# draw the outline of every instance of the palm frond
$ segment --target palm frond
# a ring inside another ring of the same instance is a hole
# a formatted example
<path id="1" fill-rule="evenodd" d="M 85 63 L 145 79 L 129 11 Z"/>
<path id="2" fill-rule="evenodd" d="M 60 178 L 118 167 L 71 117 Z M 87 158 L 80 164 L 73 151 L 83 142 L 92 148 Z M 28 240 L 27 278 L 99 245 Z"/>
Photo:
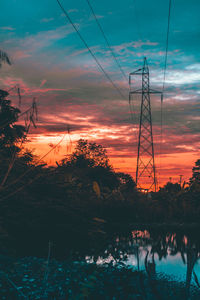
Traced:
<path id="1" fill-rule="evenodd" d="M 0 51 L 0 68 L 2 64 L 2 63 L 6 63 L 10 65 L 11 65 L 11 62 L 9 57 L 6 52 L 5 52 L 1 50 Z"/>

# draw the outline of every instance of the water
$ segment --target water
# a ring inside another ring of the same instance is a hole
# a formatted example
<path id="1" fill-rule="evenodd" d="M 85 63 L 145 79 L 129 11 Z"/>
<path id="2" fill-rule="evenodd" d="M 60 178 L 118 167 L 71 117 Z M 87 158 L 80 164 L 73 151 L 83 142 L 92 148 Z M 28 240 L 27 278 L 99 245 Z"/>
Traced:
<path id="1" fill-rule="evenodd" d="M 163 275 L 181 282 L 185 281 L 187 273 L 194 271 L 197 276 L 200 280 L 200 251 L 198 245 L 194 240 L 190 242 L 185 234 L 180 235 L 176 233 L 162 234 L 152 237 L 148 230 L 141 231 L 137 230 L 133 230 L 130 235 L 125 237 L 121 236 L 117 236 L 113 242 L 113 244 L 109 244 L 107 249 L 105 249 L 103 256 L 101 255 L 95 260 L 95 256 L 85 256 L 87 263 L 95 262 L 101 264 L 113 262 L 115 264 L 118 262 L 122 262 L 126 265 L 130 266 L 134 269 L 138 270 L 145 271 L 149 263 L 155 265 L 155 270 L 156 274 L 163 274 Z M 195 283 L 194 277 L 192 277 L 192 282 Z M 144 265 L 146 260 L 146 266 Z"/>
<path id="2" fill-rule="evenodd" d="M 124 266 L 142 273 L 146 279 L 146 288 L 150 290 L 149 286 L 153 283 L 159 284 L 159 291 L 164 291 L 166 297 L 167 291 L 173 290 L 173 295 L 184 295 L 182 296 L 170 296 L 166 299 L 200 299 L 200 238 L 199 229 L 192 226 L 188 227 L 181 226 L 174 228 L 167 226 L 140 226 L 121 229 L 119 226 L 115 229 L 98 225 L 93 231 L 86 234 L 85 230 L 73 234 L 60 232 L 54 236 L 51 248 L 50 259 L 55 258 L 57 261 L 64 262 L 64 260 L 81 262 L 85 261 L 89 264 L 93 263 L 99 265 L 113 265 L 119 268 Z M 41 237 L 37 242 L 33 237 L 25 243 L 18 243 L 19 247 L 17 250 L 19 257 L 32 256 L 46 257 L 48 250 L 48 242 Z"/>
<path id="3" fill-rule="evenodd" d="M 111 243 L 108 244 L 103 254 L 98 255 L 86 255 L 85 259 L 89 263 L 105 264 L 112 263 L 116 265 L 121 263 L 135 270 L 144 272 L 151 279 L 160 280 L 165 279 L 168 283 L 173 282 L 185 288 L 185 295 L 186 299 L 192 298 L 193 293 L 199 293 L 199 300 L 200 298 L 200 238 L 198 230 L 192 229 L 186 231 L 182 230 L 177 231 L 159 230 L 133 230 L 114 237 Z"/>
<path id="4" fill-rule="evenodd" d="M 145 229 L 143 228 L 123 229 L 118 228 L 114 230 L 107 228 L 106 232 L 101 234 L 101 230 L 106 228 L 99 228 L 89 235 L 85 235 L 85 231 L 74 234 L 66 234 L 61 231 L 53 237 L 51 251 L 51 257 L 60 260 L 70 259 L 75 261 L 77 260 L 81 261 L 85 260 L 89 263 L 94 262 L 98 264 L 112 263 L 117 264 L 122 263 L 129 266 L 135 270 L 147 272 L 149 267 L 151 272 L 160 277 L 164 276 L 170 280 L 174 280 L 178 282 L 185 282 L 188 280 L 193 284 L 197 286 L 197 277 L 200 284 L 200 239 L 199 228 L 170 228 L 166 225 L 165 228 L 155 226 L 152 228 Z M 26 244 L 17 237 L 14 247 L 17 251 L 18 256 L 22 257 L 27 256 L 31 256 L 46 257 L 47 255 L 49 241 L 37 235 L 37 240 L 31 236 L 30 241 L 26 235 Z"/>

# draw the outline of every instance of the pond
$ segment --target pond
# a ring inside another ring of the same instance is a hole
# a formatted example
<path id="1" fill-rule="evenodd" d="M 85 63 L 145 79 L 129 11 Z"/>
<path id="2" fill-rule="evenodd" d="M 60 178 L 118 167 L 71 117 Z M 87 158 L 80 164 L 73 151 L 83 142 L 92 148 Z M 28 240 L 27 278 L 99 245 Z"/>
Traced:
<path id="1" fill-rule="evenodd" d="M 177 231 L 179 232 L 165 230 L 163 233 L 161 230 L 133 230 L 128 233 L 117 236 L 113 239 L 112 243 L 109 243 L 103 254 L 86 256 L 85 258 L 88 263 L 92 263 L 94 262 L 98 264 L 112 263 L 115 265 L 122 263 L 138 271 L 144 271 L 150 277 L 159 279 L 164 278 L 169 281 L 179 282 L 189 288 L 189 286 L 198 287 L 200 293 L 200 235 L 194 230 L 193 234 L 185 233 L 182 231 Z"/>
<path id="2" fill-rule="evenodd" d="M 131 230 L 114 235 L 112 241 L 107 244 L 104 250 L 102 248 L 100 254 L 88 255 L 85 256 L 87 263 L 94 263 L 101 265 L 112 263 L 117 266 L 117 265 L 122 264 L 134 270 L 141 271 L 147 275 L 149 279 L 158 281 L 162 280 L 175 283 L 185 289 L 184 299 L 193 299 L 194 294 L 198 294 L 200 300 L 200 237 L 198 228 L 190 228 L 186 230 L 182 229 L 169 229 L 155 228 L 147 230 Z"/>
<path id="3" fill-rule="evenodd" d="M 89 284 L 86 285 L 87 292 L 97 299 L 173 299 L 200 300 L 200 241 L 199 228 L 191 227 L 172 228 L 154 225 L 153 227 L 147 226 L 138 226 L 121 229 L 119 225 L 117 229 L 106 227 L 104 232 L 102 226 L 86 235 L 80 232 L 75 235 L 61 233 L 54 238 L 50 245 L 48 254 L 48 244 L 46 240 L 41 238 L 38 242 L 32 238 L 18 248 L 18 254 L 14 260 L 15 270 L 19 275 L 18 282 L 21 282 L 22 288 L 25 281 L 24 276 L 28 276 L 33 280 L 41 281 L 41 277 L 43 272 L 40 266 L 46 264 L 46 260 L 45 256 L 50 258 L 48 264 L 49 272 L 48 281 L 51 282 L 51 290 L 54 290 L 54 284 L 56 281 L 56 288 L 62 289 L 58 286 L 62 282 L 63 286 L 63 290 L 68 290 L 72 283 L 82 281 L 75 289 L 76 294 L 75 299 L 79 299 L 79 288 L 85 284 L 89 278 L 94 278 L 92 269 L 87 269 L 91 264 L 91 267 L 97 266 L 94 272 L 99 280 L 92 282 L 91 293 Z M 132 289 L 136 289 L 138 296 L 142 290 L 141 286 L 138 291 L 141 279 L 146 290 L 146 296 L 141 294 L 141 298 L 134 298 L 133 292 L 126 294 L 126 284 L 130 276 L 130 271 L 136 276 L 130 285 Z M 115 296 L 109 298 L 105 288 L 112 283 L 112 287 L 106 289 L 112 288 Z M 94 294 L 94 290 L 105 289 L 103 298 L 98 295 Z M 115 283 L 119 279 L 121 280 L 116 288 L 121 289 L 120 296 L 115 292 Z M 120 269 L 127 270 L 127 274 L 123 273 L 123 278 L 118 278 L 121 276 Z M 65 286 L 66 276 L 72 278 L 68 282 L 68 288 Z M 82 276 L 79 280 L 76 276 Z M 54 299 L 66 299 L 58 297 Z M 16 264 L 20 270 L 16 269 Z M 29 289 L 35 289 L 29 286 Z M 86 299 L 95 299 L 90 297 Z M 69 267 L 70 263 L 74 264 Z M 119 274 L 115 272 L 115 268 Z"/>

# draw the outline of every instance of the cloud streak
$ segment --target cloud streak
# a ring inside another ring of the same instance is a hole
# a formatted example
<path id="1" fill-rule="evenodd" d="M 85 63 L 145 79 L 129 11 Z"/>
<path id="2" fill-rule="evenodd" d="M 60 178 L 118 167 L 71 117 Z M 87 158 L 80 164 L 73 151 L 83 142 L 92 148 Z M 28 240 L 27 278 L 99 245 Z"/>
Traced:
<path id="1" fill-rule="evenodd" d="M 76 8 L 72 0 L 68 4 L 68 11 L 89 45 L 108 74 L 126 96 L 127 100 L 121 99 L 119 95 L 102 74 L 70 25 L 66 23 L 58 8 L 54 3 L 45 0 L 41 3 L 39 12 L 34 2 L 30 10 L 24 1 L 23 12 L 18 10 L 23 8 L 13 4 L 13 16 L 7 9 L 7 16 L 6 20 L 0 11 L 0 18 L 5 21 L 0 33 L 3 47 L 13 59 L 14 63 L 12 67 L 4 66 L 1 70 L 1 87 L 7 89 L 19 84 L 21 89 L 22 97 L 22 111 L 29 107 L 33 97 L 37 97 L 39 116 L 37 129 L 31 129 L 29 142 L 28 146 L 35 149 L 35 153 L 41 155 L 49 150 L 49 144 L 54 143 L 67 131 L 67 126 L 70 125 L 70 135 L 74 145 L 79 138 L 84 138 L 101 144 L 107 148 L 109 156 L 116 170 L 129 172 L 134 176 L 137 153 L 137 141 L 134 134 L 138 132 L 141 99 L 136 97 L 132 99 L 134 108 L 135 118 L 132 122 L 128 104 L 128 97 L 129 87 L 122 77 L 90 13 L 83 2 L 78 0 Z M 176 20 L 172 18 L 172 26 L 173 30 L 170 34 L 163 118 L 163 138 L 162 153 L 160 153 L 160 98 L 155 96 L 151 97 L 153 128 L 157 168 L 163 184 L 172 174 L 176 179 L 181 172 L 188 178 L 191 174 L 192 165 L 199 156 L 199 148 L 200 76 L 200 55 L 198 50 L 199 21 L 198 8 L 191 6 L 193 18 L 189 22 L 181 23 L 180 19 L 186 12 L 179 7 Z M 106 2 L 102 0 L 101 3 L 95 2 L 95 9 L 115 54 L 127 76 L 133 71 L 141 67 L 143 62 L 143 57 L 147 56 L 150 69 L 150 83 L 152 88 L 162 89 L 163 69 L 165 51 L 166 9 L 165 5 L 158 0 L 156 11 L 148 1 L 142 4 L 138 2 L 137 13 L 142 14 L 146 21 L 140 24 L 140 36 L 138 40 L 137 26 L 133 25 L 132 7 L 127 7 L 122 3 Z M 66 155 L 68 139 L 67 136 L 58 153 L 53 153 L 51 157 L 46 159 L 51 165 Z M 14 90 L 10 95 L 13 103 L 17 105 L 16 94 Z M 16 17 L 17 13 L 23 15 L 24 20 L 23 25 Z M 141 80 L 134 80 L 134 87 L 141 85 Z M 29 9 L 29 17 L 26 17 L 25 9 Z M 162 169 L 159 163 L 161 155 Z M 184 8 L 188 4 L 184 1 Z"/>

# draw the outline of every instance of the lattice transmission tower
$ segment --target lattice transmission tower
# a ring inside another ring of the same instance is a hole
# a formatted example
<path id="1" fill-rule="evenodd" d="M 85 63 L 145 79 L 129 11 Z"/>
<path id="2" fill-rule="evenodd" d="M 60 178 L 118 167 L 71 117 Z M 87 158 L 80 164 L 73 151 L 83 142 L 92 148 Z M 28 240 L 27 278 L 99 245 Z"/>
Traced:
<path id="1" fill-rule="evenodd" d="M 132 95 L 137 94 L 141 94 L 141 101 L 140 118 L 139 127 L 138 146 L 137 157 L 136 180 L 136 184 L 139 189 L 143 190 L 152 191 L 156 191 L 157 185 L 156 172 L 155 161 L 154 148 L 152 127 L 151 104 L 150 94 L 162 94 L 161 92 L 150 89 L 149 78 L 149 70 L 146 57 L 144 59 L 144 63 L 142 68 L 130 73 L 129 78 L 130 91 L 129 96 L 129 103 L 132 99 Z M 142 89 L 133 90 L 133 76 L 142 76 Z"/>

